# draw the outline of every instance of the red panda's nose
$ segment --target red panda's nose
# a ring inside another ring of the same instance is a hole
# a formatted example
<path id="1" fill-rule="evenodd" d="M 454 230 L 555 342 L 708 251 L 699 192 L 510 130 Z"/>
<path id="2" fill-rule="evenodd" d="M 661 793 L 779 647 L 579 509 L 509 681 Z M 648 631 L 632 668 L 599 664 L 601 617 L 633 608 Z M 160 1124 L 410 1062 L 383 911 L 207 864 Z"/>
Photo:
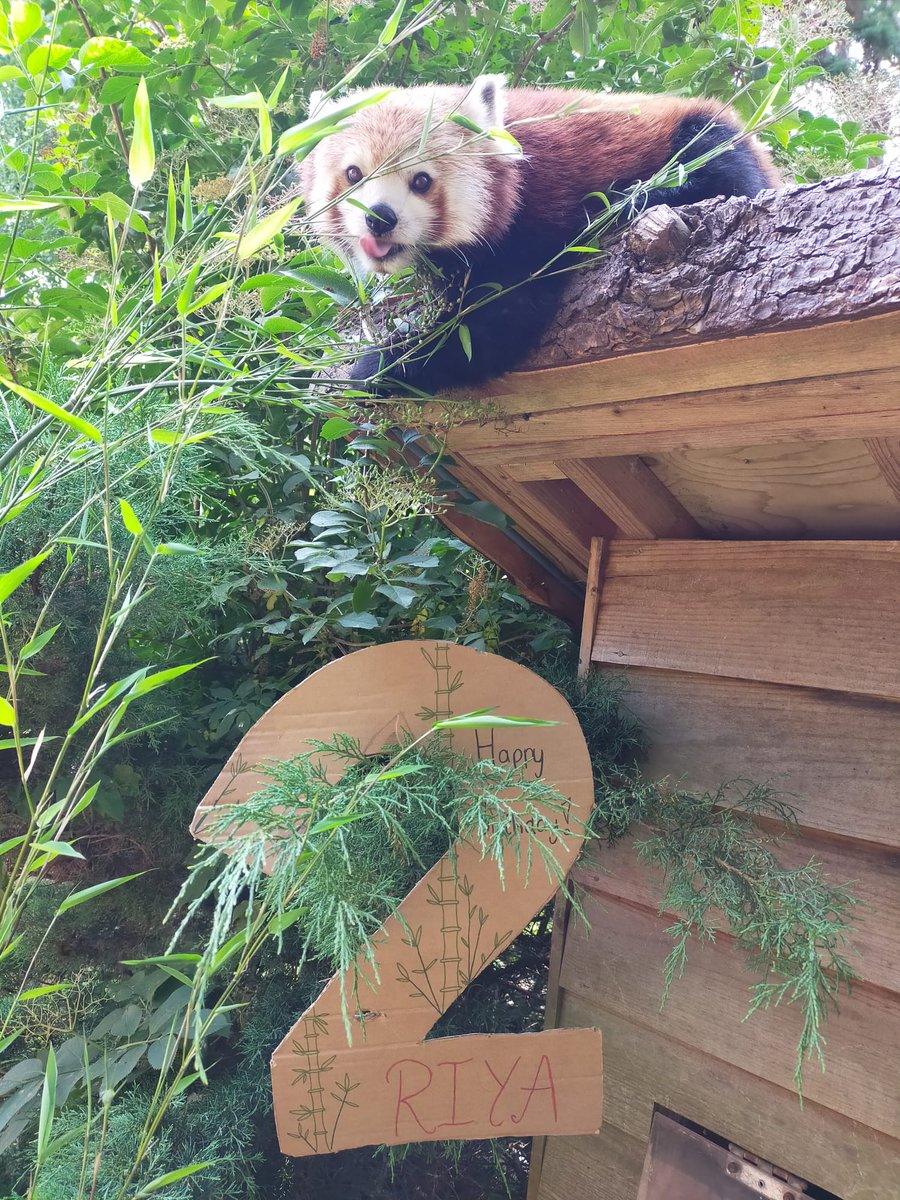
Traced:
<path id="1" fill-rule="evenodd" d="M 398 218 L 394 210 L 385 204 L 375 204 L 367 212 L 365 218 L 368 227 L 376 237 L 390 232 L 396 227 Z"/>

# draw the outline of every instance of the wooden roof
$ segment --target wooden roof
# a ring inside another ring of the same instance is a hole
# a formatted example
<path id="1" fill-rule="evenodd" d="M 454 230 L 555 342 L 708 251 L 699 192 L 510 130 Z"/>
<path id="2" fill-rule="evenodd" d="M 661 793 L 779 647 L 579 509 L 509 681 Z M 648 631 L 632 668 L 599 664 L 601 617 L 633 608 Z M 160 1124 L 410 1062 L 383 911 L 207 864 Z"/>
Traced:
<path id="1" fill-rule="evenodd" d="M 528 596 L 572 621 L 579 619 L 592 538 L 875 539 L 900 537 L 900 177 L 867 171 L 823 184 L 681 209 L 648 209 L 600 262 L 573 278 L 559 319 L 525 369 L 498 380 L 482 390 L 483 417 L 454 424 L 452 398 L 426 411 L 425 428 L 444 427 L 450 472 L 462 489 L 501 508 L 511 523 L 504 531 L 449 510 L 444 519 L 458 534 L 503 566 Z"/>

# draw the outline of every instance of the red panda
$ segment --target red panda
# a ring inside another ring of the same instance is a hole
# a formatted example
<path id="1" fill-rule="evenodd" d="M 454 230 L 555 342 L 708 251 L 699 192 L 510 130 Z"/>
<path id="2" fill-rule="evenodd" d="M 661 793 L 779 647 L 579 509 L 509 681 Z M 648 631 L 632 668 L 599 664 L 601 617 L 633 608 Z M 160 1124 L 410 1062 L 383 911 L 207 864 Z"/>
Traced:
<path id="1" fill-rule="evenodd" d="M 507 88 L 504 76 L 484 75 L 466 87 L 423 86 L 397 90 L 341 122 L 336 132 L 319 143 L 300 165 L 300 181 L 311 226 L 320 238 L 364 271 L 388 275 L 427 259 L 442 277 L 449 312 L 461 313 L 469 337 L 443 336 L 427 331 L 366 353 L 353 367 L 351 378 L 383 392 L 394 382 L 426 393 L 480 382 L 513 368 L 533 349 L 555 312 L 564 280 L 565 250 L 586 228 L 603 203 L 590 194 L 602 193 L 612 200 L 640 181 L 650 180 L 673 159 L 688 163 L 728 143 L 733 143 L 687 174 L 678 185 L 644 192 L 642 204 L 684 204 L 718 196 L 753 195 L 780 182 L 766 151 L 752 138 L 738 138 L 742 124 L 733 110 L 714 100 L 638 94 L 610 94 L 562 89 Z M 321 92 L 312 94 L 309 115 L 316 117 L 347 101 L 322 102 Z"/>

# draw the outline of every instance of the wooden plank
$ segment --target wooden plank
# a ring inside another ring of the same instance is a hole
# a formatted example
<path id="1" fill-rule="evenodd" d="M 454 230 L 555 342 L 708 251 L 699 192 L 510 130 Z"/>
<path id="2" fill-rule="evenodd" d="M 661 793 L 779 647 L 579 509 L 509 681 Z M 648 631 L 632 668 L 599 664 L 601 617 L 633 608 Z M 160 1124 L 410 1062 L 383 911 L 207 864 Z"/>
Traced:
<path id="1" fill-rule="evenodd" d="M 883 438 L 881 439 L 866 439 L 865 444 L 866 448 L 878 467 L 882 477 L 895 496 L 900 500 L 900 438 Z"/>
<path id="2" fill-rule="evenodd" d="M 853 914 L 853 929 L 846 957 L 861 980 L 900 994 L 900 851 L 862 844 L 831 841 L 806 833 L 784 839 L 774 851 L 786 867 L 799 867 L 813 858 L 821 864 L 833 885 L 848 883 L 851 891 L 861 902 Z M 610 847 L 589 847 L 572 872 L 572 879 L 599 897 L 610 897 L 657 913 L 664 894 L 662 871 L 638 859 L 631 837 Z M 725 919 L 712 913 L 712 925 L 727 931 Z"/>
<path id="3" fill-rule="evenodd" d="M 512 494 L 514 489 L 506 480 L 502 489 L 494 477 L 488 476 L 457 455 L 452 468 L 452 473 L 461 484 L 480 498 L 494 504 L 510 518 L 519 533 L 524 537 L 569 577 L 583 582 L 586 576 L 586 567 L 579 558 L 573 557 L 535 522 L 531 512 L 527 513 L 521 509 Z"/>
<path id="4" fill-rule="evenodd" d="M 669 776 L 691 788 L 715 791 L 723 781 L 740 778 L 771 783 L 793 799 L 801 827 L 895 848 L 900 847 L 900 709 L 895 703 L 791 687 L 632 667 L 628 673 L 630 690 L 625 702 L 647 731 L 650 747 L 644 771 L 654 777 Z"/>
<path id="5" fill-rule="evenodd" d="M 545 1029 L 557 1028 L 560 1024 L 562 1000 L 562 993 L 559 983 L 559 975 L 565 939 L 572 913 L 571 902 L 560 891 L 554 900 L 544 1024 Z M 540 1184 L 544 1157 L 549 1137 L 540 1135 L 532 1138 L 526 1200 L 537 1200 L 541 1193 Z"/>
<path id="6" fill-rule="evenodd" d="M 552 397 L 540 410 L 526 413 L 527 419 L 511 418 L 507 424 L 462 425 L 448 434 L 450 451 L 463 453 L 481 467 L 513 459 L 517 461 L 655 453 L 686 448 L 708 448 L 798 440 L 821 441 L 862 437 L 891 438 L 900 434 L 900 367 L 866 370 L 807 379 L 766 383 L 734 382 L 742 376 L 736 372 L 717 390 L 692 390 L 652 397 L 620 398 L 599 379 L 592 382 L 585 393 L 593 400 L 572 414 L 563 410 L 561 397 L 567 396 L 565 377 L 546 381 Z M 700 380 L 689 375 L 676 377 L 681 384 L 697 385 Z M 556 368 L 554 376 L 567 369 Z"/>
<path id="7" fill-rule="evenodd" d="M 723 934 L 713 943 L 691 945 L 684 977 L 675 982 L 662 1012 L 663 964 L 673 944 L 658 916 L 604 897 L 602 901 L 588 892 L 582 898 L 590 928 L 583 922 L 572 922 L 564 950 L 560 979 L 563 988 L 655 1033 L 701 1051 L 791 1092 L 797 1042 L 803 1021 L 797 1008 L 780 1006 L 745 1019 L 755 977 L 746 967 L 744 957 Z M 895 1138 L 900 1138 L 900 1090 L 896 1071 L 900 1052 L 900 996 L 858 983 L 850 996 L 841 998 L 840 1012 L 828 1015 L 826 1072 L 809 1062 L 803 1077 L 806 1099 Z M 606 1046 L 612 1040 L 604 1030 Z"/>
<path id="8" fill-rule="evenodd" d="M 506 414 L 572 410 L 595 403 L 598 394 L 616 402 L 641 398 L 678 395 L 688 379 L 694 391 L 714 391 L 733 386 L 736 379 L 747 385 L 842 375 L 850 364 L 863 364 L 868 371 L 900 366 L 900 313 L 895 312 L 853 321 L 837 321 L 811 327 L 723 339 L 611 357 L 572 366 L 560 366 L 512 373 L 483 386 L 481 393 L 490 398 L 490 410 Z"/>
<path id="9" fill-rule="evenodd" d="M 669 776 L 691 788 L 715 791 L 725 780 L 741 778 L 773 784 L 794 799 L 801 827 L 900 849 L 900 708 L 894 703 L 790 687 L 655 670 L 633 668 L 628 671 L 630 690 L 625 702 L 647 732 L 651 749 L 643 770 L 654 777 Z"/>
<path id="10" fill-rule="evenodd" d="M 900 542 L 698 542 L 669 540 L 650 542 L 615 541 L 610 545 L 600 614 L 592 656 L 595 661 L 617 665 L 636 665 L 836 690 L 886 698 L 900 698 L 900 623 L 897 600 L 900 589 Z"/>
<path id="11" fill-rule="evenodd" d="M 640 1142 L 646 1138 L 654 1103 L 662 1105 L 846 1200 L 895 1200 L 900 1172 L 900 1143 L 807 1099 L 801 1110 L 794 1091 L 771 1084 L 749 1070 L 734 1067 L 692 1046 L 685 1045 L 572 993 L 563 992 L 562 1021 L 572 1026 L 600 1025 L 604 1035 L 605 1135 L 613 1144 L 618 1133 Z M 603 1174 L 603 1149 L 594 1138 L 571 1139 L 576 1145 L 585 1147 L 589 1161 L 578 1164 L 567 1199 L 587 1194 L 605 1198 L 605 1193 L 588 1191 Z"/>
<path id="12" fill-rule="evenodd" d="M 615 523 L 625 536 L 644 539 L 659 538 L 689 538 L 701 536 L 702 531 L 696 521 L 649 468 L 637 457 L 611 457 L 604 459 L 568 459 L 558 462 L 564 473 L 603 512 Z"/>
<path id="13" fill-rule="evenodd" d="M 719 537 L 757 537 L 771 535 L 782 538 L 868 538 L 900 535 L 900 502 L 862 439 L 819 443 L 796 443 L 730 447 L 724 450 L 677 450 L 647 459 L 652 471 L 707 532 Z"/>
<path id="14" fill-rule="evenodd" d="M 646 1149 L 646 1141 L 632 1137 L 611 1126 L 605 1127 L 596 1135 L 565 1138 L 548 1138 L 539 1193 L 540 1200 L 635 1200 L 640 1181 Z"/>
<path id="15" fill-rule="evenodd" d="M 605 561 L 606 538 L 594 538 L 591 543 L 584 610 L 581 632 L 578 673 L 582 677 L 590 668 L 591 654 L 598 617 Z"/>

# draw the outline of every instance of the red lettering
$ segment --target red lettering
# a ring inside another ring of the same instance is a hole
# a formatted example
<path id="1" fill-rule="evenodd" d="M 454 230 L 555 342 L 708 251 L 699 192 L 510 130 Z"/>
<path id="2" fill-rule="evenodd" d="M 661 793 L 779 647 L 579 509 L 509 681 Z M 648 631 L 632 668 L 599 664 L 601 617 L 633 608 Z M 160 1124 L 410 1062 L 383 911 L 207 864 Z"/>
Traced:
<path id="1" fill-rule="evenodd" d="M 524 1107 L 518 1117 L 511 1115 L 511 1119 L 514 1124 L 519 1124 L 524 1118 L 535 1092 L 549 1092 L 552 1106 L 554 1122 L 558 1120 L 555 1087 L 549 1058 L 544 1054 L 541 1058 L 535 1073 L 534 1079 L 530 1087 L 520 1089 L 528 1092 Z M 538 1081 L 544 1066 L 546 1069 L 547 1083 L 538 1088 Z"/>
<path id="2" fill-rule="evenodd" d="M 432 1135 L 436 1130 L 427 1127 L 421 1120 L 410 1102 L 427 1090 L 433 1080 L 433 1073 L 426 1063 L 413 1059 L 407 1058 L 393 1062 L 384 1075 L 386 1082 L 390 1084 L 391 1074 L 397 1068 L 399 1076 L 395 1112 L 395 1136 L 399 1136 L 400 1113 L 401 1107 L 405 1105 L 421 1130 L 428 1135 Z M 427 1079 L 423 1085 L 416 1090 L 404 1094 L 403 1065 L 407 1063 L 424 1069 L 427 1073 Z"/>
<path id="3" fill-rule="evenodd" d="M 456 1106 L 457 1106 L 457 1068 L 462 1065 L 465 1065 L 473 1061 L 471 1058 L 466 1060 L 440 1062 L 438 1066 L 448 1066 L 452 1068 L 453 1075 L 452 1086 L 451 1117 L 449 1121 L 438 1124 L 438 1129 L 471 1125 L 475 1121 L 471 1120 L 461 1121 L 457 1120 Z"/>
<path id="4" fill-rule="evenodd" d="M 503 1119 L 495 1120 L 494 1117 L 495 1108 L 518 1065 L 522 1056 L 517 1057 L 505 1079 L 502 1082 L 495 1072 L 488 1061 L 485 1057 L 485 1065 L 495 1082 L 500 1085 L 500 1089 L 497 1093 L 489 1111 L 489 1122 L 492 1127 L 497 1127 L 503 1124 Z"/>

